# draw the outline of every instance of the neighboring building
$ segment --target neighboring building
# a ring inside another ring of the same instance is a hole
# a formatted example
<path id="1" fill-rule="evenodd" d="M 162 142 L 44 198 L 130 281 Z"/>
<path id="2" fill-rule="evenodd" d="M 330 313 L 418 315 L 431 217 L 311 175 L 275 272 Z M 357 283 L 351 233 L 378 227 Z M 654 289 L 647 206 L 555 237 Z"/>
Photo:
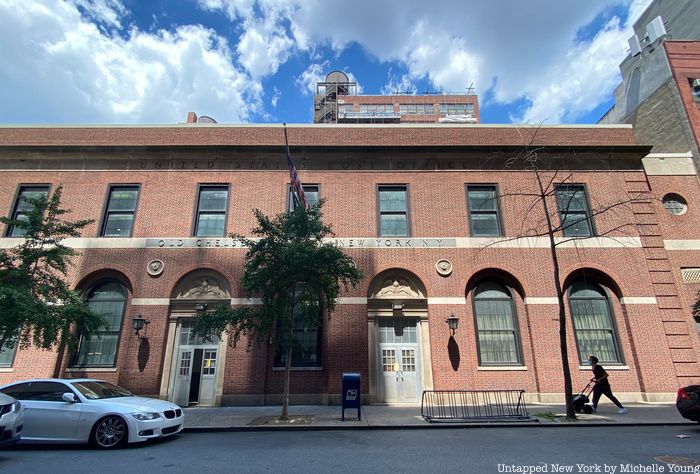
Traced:
<path id="1" fill-rule="evenodd" d="M 583 387 L 590 377 L 585 357 L 594 352 L 611 374 L 617 394 L 624 400 L 672 400 L 678 386 L 700 382 L 699 341 L 689 308 L 698 285 L 682 283 L 687 268 L 700 268 L 700 253 L 696 252 L 700 189 L 692 163 L 673 155 L 644 158 L 650 147 L 637 145 L 630 125 L 532 127 L 434 124 L 426 125 L 289 125 L 289 143 L 308 199 L 327 198 L 323 219 L 334 227 L 337 244 L 353 257 L 365 275 L 360 285 L 342 296 L 332 318 L 305 335 L 305 350 L 295 356 L 291 390 L 293 403 L 338 403 L 342 371 L 361 372 L 363 394 L 368 402 L 418 402 L 423 389 L 525 389 L 531 400 L 561 401 L 562 389 L 556 297 L 547 238 L 517 239 L 525 216 L 542 217 L 527 197 L 492 198 L 537 189 L 532 172 L 506 163 L 523 149 L 523 137 L 532 135 L 541 156 L 569 158 L 562 176 L 572 176 L 560 194 L 581 204 L 558 218 L 578 220 L 573 241 L 559 249 L 568 308 L 570 361 L 574 387 Z M 253 207 L 269 214 L 284 212 L 291 204 L 281 125 L 228 125 L 189 123 L 176 126 L 0 127 L 0 207 L 7 216 L 23 212 L 22 197 L 64 186 L 63 201 L 71 219 L 95 219 L 79 238 L 66 242 L 81 252 L 70 269 L 69 284 L 84 293 L 91 306 L 108 314 L 113 325 L 98 337 L 83 338 L 77 352 L 60 357 L 54 352 L 29 349 L 1 353 L 0 383 L 43 376 L 100 377 L 144 394 L 188 404 L 211 405 L 280 403 L 284 362 L 271 340 L 230 348 L 226 336 L 208 343 L 190 333 L 193 317 L 219 303 L 255 305 L 241 287 L 245 251 L 228 234 L 249 234 L 254 225 Z M 605 215 L 590 216 L 591 204 L 615 203 L 647 190 L 672 197 L 663 203 L 650 200 Z M 1 247 L 16 245 L 19 237 L 13 229 L 2 229 Z M 453 337 L 445 320 L 454 313 L 460 323 Z M 132 326 L 133 319 L 150 321 L 137 337 Z"/>
<path id="2" fill-rule="evenodd" d="M 328 74 L 325 81 L 317 83 L 314 99 L 314 123 L 355 123 L 362 124 L 425 123 L 479 123 L 479 112 L 477 96 L 470 94 L 440 93 L 416 95 L 398 93 L 394 95 L 357 95 L 357 83 L 351 80 L 344 72 L 335 71 Z"/>
<path id="3" fill-rule="evenodd" d="M 628 123 L 633 125 L 637 142 L 653 145 L 652 153 L 677 153 L 693 159 L 697 166 L 700 162 L 700 153 L 698 149 L 700 126 L 700 13 L 700 6 L 696 0 L 655 0 L 634 24 L 634 35 L 629 39 L 630 53 L 620 65 L 622 82 L 615 91 L 615 105 L 601 118 L 600 123 Z"/>

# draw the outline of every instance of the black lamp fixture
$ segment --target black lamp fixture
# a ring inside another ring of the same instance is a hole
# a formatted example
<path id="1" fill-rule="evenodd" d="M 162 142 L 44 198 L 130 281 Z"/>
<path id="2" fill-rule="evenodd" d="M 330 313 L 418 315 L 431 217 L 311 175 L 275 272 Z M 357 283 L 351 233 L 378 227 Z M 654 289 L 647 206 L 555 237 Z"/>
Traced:
<path id="1" fill-rule="evenodd" d="M 394 317 L 399 317 L 403 315 L 403 312 L 404 304 L 400 303 L 394 303 L 396 304 L 392 304 L 392 312 Z"/>
<path id="2" fill-rule="evenodd" d="M 452 313 L 450 317 L 445 320 L 445 321 L 448 325 L 450 330 L 452 331 L 452 335 L 454 335 L 456 330 L 458 327 L 459 318 L 454 315 L 454 313 Z"/>
<path id="3" fill-rule="evenodd" d="M 206 311 L 208 307 L 208 305 L 204 303 L 195 303 L 194 307 L 195 311 L 199 312 Z"/>
<path id="4" fill-rule="evenodd" d="M 139 333 L 141 330 L 145 329 L 150 322 L 142 316 L 139 312 L 132 320 L 132 326 L 135 331 L 135 333 L 140 339 L 144 339 L 148 336 L 140 336 Z"/>

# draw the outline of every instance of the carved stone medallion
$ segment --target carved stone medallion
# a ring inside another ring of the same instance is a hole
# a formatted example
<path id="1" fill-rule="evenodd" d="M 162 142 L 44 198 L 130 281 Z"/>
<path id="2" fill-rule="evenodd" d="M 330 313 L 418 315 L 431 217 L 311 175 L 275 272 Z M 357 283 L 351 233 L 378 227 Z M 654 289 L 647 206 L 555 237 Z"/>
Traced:
<path id="1" fill-rule="evenodd" d="M 436 269 L 438 274 L 444 277 L 448 276 L 452 273 L 453 269 L 453 267 L 450 261 L 446 259 L 440 259 L 436 264 Z"/>
<path id="2" fill-rule="evenodd" d="M 149 262 L 147 266 L 147 273 L 153 277 L 159 276 L 163 272 L 164 268 L 164 263 L 160 260 L 156 259 Z"/>

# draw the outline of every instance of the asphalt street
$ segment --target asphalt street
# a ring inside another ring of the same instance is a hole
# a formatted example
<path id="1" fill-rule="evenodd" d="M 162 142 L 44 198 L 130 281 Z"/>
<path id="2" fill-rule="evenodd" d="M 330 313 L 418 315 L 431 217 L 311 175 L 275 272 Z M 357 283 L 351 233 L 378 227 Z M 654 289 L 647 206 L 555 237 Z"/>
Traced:
<path id="1" fill-rule="evenodd" d="M 525 472 L 700 472 L 700 427 L 689 426 L 607 427 L 465 428 L 445 429 L 314 431 L 305 432 L 187 433 L 165 440 L 107 452 L 80 446 L 17 446 L 0 451 L 0 473 L 219 473 L 227 472 L 294 473 L 449 472 L 472 473 Z"/>

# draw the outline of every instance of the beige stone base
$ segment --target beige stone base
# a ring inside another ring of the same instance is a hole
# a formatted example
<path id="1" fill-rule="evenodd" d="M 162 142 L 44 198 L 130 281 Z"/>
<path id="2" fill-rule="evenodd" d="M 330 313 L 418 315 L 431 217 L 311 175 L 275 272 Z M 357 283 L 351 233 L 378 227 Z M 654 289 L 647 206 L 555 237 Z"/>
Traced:
<path id="1" fill-rule="evenodd" d="M 222 395 L 221 400 L 221 406 L 249 406 L 282 405 L 282 394 L 258 395 Z M 623 403 L 668 403 L 675 402 L 676 393 L 615 392 L 615 396 Z M 290 404 L 295 405 L 341 405 L 340 394 L 292 394 L 290 398 Z M 525 403 L 556 404 L 565 404 L 564 395 L 559 393 L 525 393 Z M 362 394 L 363 405 L 374 404 L 375 402 L 369 394 Z M 608 401 L 606 397 L 602 397 L 601 403 L 605 403 Z"/>
<path id="2" fill-rule="evenodd" d="M 253 406 L 278 405 L 282 405 L 282 394 L 273 394 L 261 395 L 223 395 L 221 398 L 221 406 Z M 340 395 L 322 394 L 290 394 L 290 404 L 295 405 L 340 405 Z"/>
<path id="3" fill-rule="evenodd" d="M 613 392 L 621 403 L 648 402 L 664 403 L 671 402 L 675 402 L 676 398 L 676 393 L 652 393 L 630 392 Z M 563 393 L 526 393 L 525 398 L 527 403 L 560 404 L 566 403 L 565 402 Z M 603 402 L 608 399 L 603 395 L 602 400 Z"/>

